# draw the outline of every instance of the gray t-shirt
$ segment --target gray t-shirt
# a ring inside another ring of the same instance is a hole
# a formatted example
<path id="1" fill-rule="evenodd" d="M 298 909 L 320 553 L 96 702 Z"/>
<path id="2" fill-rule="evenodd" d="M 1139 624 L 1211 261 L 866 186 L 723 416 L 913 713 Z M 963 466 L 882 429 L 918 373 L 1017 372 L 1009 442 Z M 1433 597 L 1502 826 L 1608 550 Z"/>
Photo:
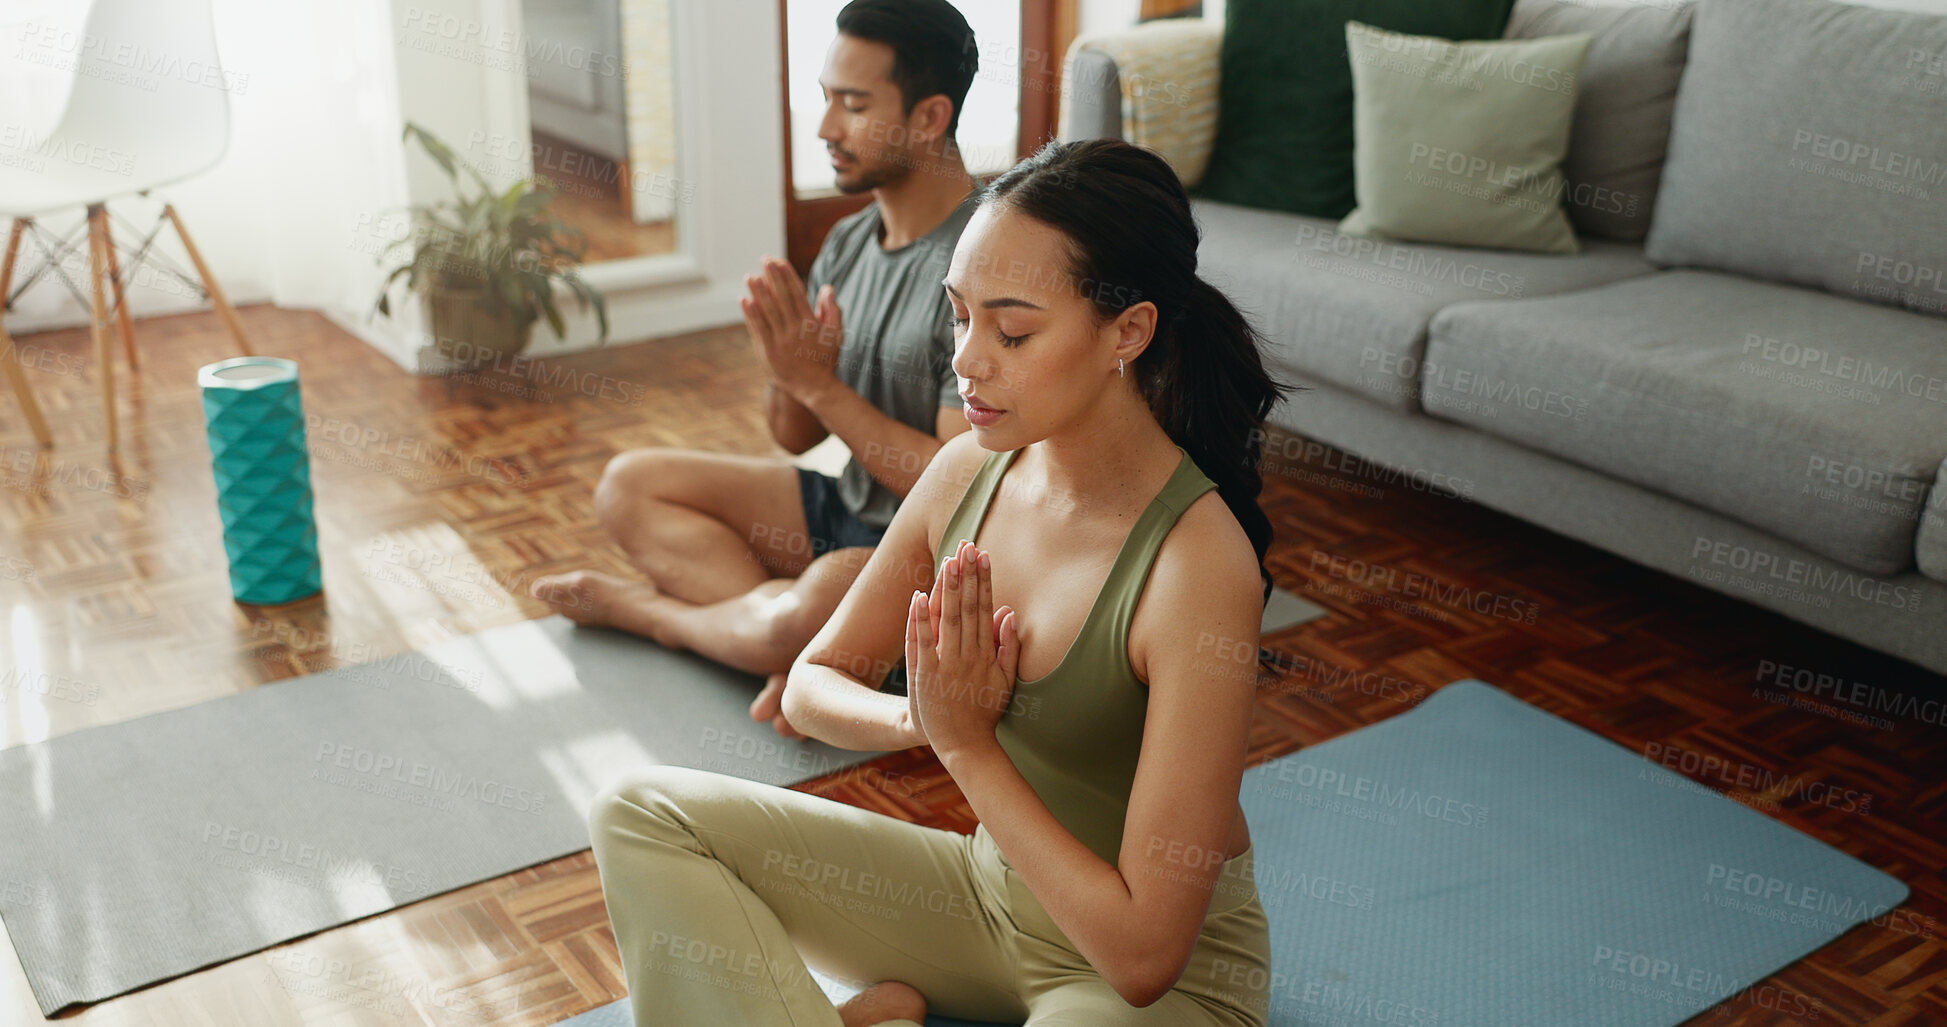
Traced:
<path id="1" fill-rule="evenodd" d="M 814 305 L 819 288 L 831 283 L 844 324 L 836 373 L 837 377 L 887 416 L 929 435 L 936 434 L 939 408 L 963 406 L 951 362 L 953 354 L 951 307 L 941 283 L 948 270 L 953 250 L 976 205 L 972 194 L 930 233 L 895 251 L 880 247 L 881 216 L 876 202 L 834 224 L 807 276 L 808 293 Z M 854 455 L 840 474 L 838 490 L 844 505 L 865 524 L 881 529 L 889 525 L 901 498 L 870 475 Z"/>

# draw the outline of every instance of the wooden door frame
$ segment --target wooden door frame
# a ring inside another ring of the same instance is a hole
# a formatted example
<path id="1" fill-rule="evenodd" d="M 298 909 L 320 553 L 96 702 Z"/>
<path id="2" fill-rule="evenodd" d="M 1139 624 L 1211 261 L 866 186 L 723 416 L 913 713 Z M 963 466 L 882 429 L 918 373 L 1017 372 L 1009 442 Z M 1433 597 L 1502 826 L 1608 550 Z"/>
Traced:
<path id="1" fill-rule="evenodd" d="M 1020 92 L 1017 158 L 1028 154 L 1053 137 L 1057 121 L 1061 58 L 1074 35 L 1080 0 L 1021 0 L 1021 24 L 1019 82 Z M 870 192 L 798 200 L 793 175 L 788 24 L 785 0 L 778 0 L 780 89 L 781 94 L 786 258 L 804 276 L 827 234 L 833 223 L 873 202 Z"/>

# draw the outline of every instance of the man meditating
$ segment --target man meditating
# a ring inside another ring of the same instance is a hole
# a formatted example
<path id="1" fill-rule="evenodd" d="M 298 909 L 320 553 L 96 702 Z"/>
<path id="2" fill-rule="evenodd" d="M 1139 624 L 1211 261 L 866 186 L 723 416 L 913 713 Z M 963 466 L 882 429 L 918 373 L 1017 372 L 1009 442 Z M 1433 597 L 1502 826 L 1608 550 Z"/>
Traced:
<path id="1" fill-rule="evenodd" d="M 581 571 L 538 579 L 532 594 L 579 623 L 618 627 L 768 678 L 750 712 L 797 738 L 780 709 L 787 668 L 835 609 L 916 480 L 946 439 L 968 430 L 953 369 L 950 311 L 939 282 L 973 207 L 973 184 L 953 138 L 978 61 L 967 21 L 945 0 L 856 0 L 843 8 L 819 80 L 828 104 L 820 127 L 841 192 L 873 191 L 875 202 L 833 226 L 804 283 L 783 260 L 766 259 L 739 306 L 767 373 L 766 418 L 774 440 L 797 455 L 835 433 L 852 456 L 838 479 L 796 467 L 787 460 L 656 447 L 627 451 L 609 462 L 594 495 L 598 518 L 646 581 Z"/>

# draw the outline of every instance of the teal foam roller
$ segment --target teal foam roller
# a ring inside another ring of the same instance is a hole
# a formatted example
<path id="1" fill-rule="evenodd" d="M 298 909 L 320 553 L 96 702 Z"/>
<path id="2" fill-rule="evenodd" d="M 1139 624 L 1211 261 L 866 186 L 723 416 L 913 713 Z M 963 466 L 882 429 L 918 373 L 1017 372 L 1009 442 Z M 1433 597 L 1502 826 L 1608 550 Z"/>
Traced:
<path id="1" fill-rule="evenodd" d="M 203 366 L 198 372 L 233 594 L 237 602 L 255 605 L 285 604 L 321 592 L 322 581 L 297 364 L 291 360 L 268 357 L 237 357 Z"/>

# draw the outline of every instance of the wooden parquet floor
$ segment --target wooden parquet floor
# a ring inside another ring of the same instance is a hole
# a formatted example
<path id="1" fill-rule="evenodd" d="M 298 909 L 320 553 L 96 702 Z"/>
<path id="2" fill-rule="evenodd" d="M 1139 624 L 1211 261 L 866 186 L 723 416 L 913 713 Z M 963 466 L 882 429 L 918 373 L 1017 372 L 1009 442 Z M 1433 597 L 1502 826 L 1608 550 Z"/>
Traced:
<path id="1" fill-rule="evenodd" d="M 193 370 L 232 353 L 214 316 L 199 314 L 139 322 L 140 374 L 120 372 L 124 448 L 107 457 L 86 331 L 51 332 L 18 340 L 59 445 L 37 452 L 10 395 L 0 395 L 0 669 L 0 745 L 13 745 L 202 701 L 293 675 L 373 659 L 547 612 L 525 593 L 534 576 L 568 568 L 627 569 L 592 519 L 591 489 L 612 454 L 651 443 L 774 455 L 757 411 L 762 375 L 740 326 L 447 379 L 413 377 L 317 315 L 255 307 L 241 313 L 261 352 L 301 361 L 326 582 L 323 598 L 276 609 L 237 607 L 230 597 Z M 1272 465 L 1264 503 L 1277 529 L 1271 560 L 1278 582 L 1329 609 L 1328 617 L 1266 639 L 1282 666 L 1261 688 L 1251 758 L 1262 761 L 1387 717 L 1455 678 L 1479 677 L 1638 752 L 1676 754 L 1698 780 L 1908 881 L 1914 896 L 1900 914 L 1858 929 L 1693 1023 L 1748 1026 L 1795 1023 L 1913 1027 L 1947 1022 L 1947 947 L 1943 947 L 1947 740 L 1939 711 L 1876 713 L 1765 683 L 1786 667 L 1869 685 L 1876 695 L 1947 696 L 1940 678 L 1468 503 L 1386 483 L 1336 459 Z M 68 1014 L 84 1025 L 546 1025 L 625 994 L 591 857 L 586 852 L 411 905 Z M 930 755 L 916 750 L 805 789 L 928 825 L 971 831 L 970 809 Z M 43 1023 L 16 960 L 0 958 L 0 1024 Z M 1811 800 L 1847 789 L 1870 797 L 1869 807 Z"/>

